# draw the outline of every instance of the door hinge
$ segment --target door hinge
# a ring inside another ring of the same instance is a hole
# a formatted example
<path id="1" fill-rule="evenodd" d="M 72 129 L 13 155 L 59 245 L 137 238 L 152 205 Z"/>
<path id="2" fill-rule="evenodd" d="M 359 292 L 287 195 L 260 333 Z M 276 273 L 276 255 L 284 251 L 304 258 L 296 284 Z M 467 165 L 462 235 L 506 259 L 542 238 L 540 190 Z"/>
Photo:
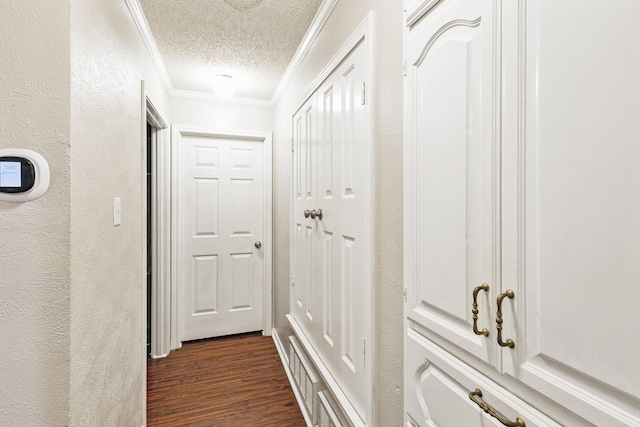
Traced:
<path id="1" fill-rule="evenodd" d="M 294 141 L 295 140 L 291 139 L 291 151 L 293 154 L 294 150 Z"/>
<path id="2" fill-rule="evenodd" d="M 407 64 L 405 59 L 403 66 L 403 73 L 406 78 L 407 75 Z"/>
<path id="3" fill-rule="evenodd" d="M 407 302 L 407 287 L 404 287 L 403 293 L 404 301 L 405 302 Z"/>
<path id="4" fill-rule="evenodd" d="M 362 81 L 361 84 L 361 105 L 365 105 L 366 101 L 366 85 L 365 81 Z"/>
<path id="5" fill-rule="evenodd" d="M 367 360 L 366 359 L 366 340 L 364 337 L 362 340 L 362 349 L 363 361 Z"/>

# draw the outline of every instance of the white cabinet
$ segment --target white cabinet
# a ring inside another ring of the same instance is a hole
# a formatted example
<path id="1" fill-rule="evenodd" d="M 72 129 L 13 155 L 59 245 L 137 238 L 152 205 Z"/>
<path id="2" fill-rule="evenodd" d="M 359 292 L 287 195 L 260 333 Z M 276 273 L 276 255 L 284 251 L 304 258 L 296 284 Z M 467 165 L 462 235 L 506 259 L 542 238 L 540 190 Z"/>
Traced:
<path id="1" fill-rule="evenodd" d="M 407 391 L 405 405 L 407 409 L 406 419 L 407 425 L 448 427 L 499 426 L 510 423 L 517 426 L 536 427 L 558 427 L 558 424 L 480 373 L 469 367 L 414 331 L 408 331 L 405 360 L 406 366 L 405 387 Z"/>
<path id="2" fill-rule="evenodd" d="M 293 203 L 291 312 L 290 321 L 306 350 L 317 361 L 319 373 L 327 372 L 325 382 L 355 425 L 369 424 L 372 402 L 370 348 L 371 325 L 372 217 L 371 200 L 372 194 L 370 109 L 366 91 L 369 80 L 368 39 L 360 39 L 337 64 L 335 69 L 323 79 L 312 95 L 293 116 Z"/>
<path id="3" fill-rule="evenodd" d="M 408 335 L 419 331 L 448 350 L 447 354 L 494 378 L 503 387 L 515 389 L 520 399 L 535 401 L 540 412 L 583 418 L 572 425 L 640 426 L 640 340 L 638 336 L 640 289 L 640 176 L 638 169 L 640 154 L 640 53 L 636 46 L 640 38 L 640 3 L 630 0 L 613 2 L 556 0 L 442 0 L 438 2 L 408 2 L 405 36 L 405 280 L 407 288 L 406 311 Z M 477 333 L 487 328 L 488 336 L 474 333 L 474 293 L 477 298 Z M 413 390 L 407 388 L 405 399 L 411 402 Z M 498 345 L 500 331 L 503 344 L 511 340 L 513 346 Z"/>

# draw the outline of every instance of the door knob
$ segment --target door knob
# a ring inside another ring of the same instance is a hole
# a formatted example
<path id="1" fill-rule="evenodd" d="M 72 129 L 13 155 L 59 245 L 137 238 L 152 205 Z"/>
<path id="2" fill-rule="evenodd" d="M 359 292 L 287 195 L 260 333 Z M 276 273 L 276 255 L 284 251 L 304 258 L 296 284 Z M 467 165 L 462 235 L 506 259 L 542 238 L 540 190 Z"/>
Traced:
<path id="1" fill-rule="evenodd" d="M 255 242 L 254 246 L 258 249 L 260 249 L 262 245 L 263 244 L 259 241 L 257 242 Z"/>
<path id="2" fill-rule="evenodd" d="M 320 220 L 322 220 L 323 214 L 322 209 L 318 209 L 316 212 L 316 210 L 312 210 L 310 213 L 310 217 L 313 219 L 317 218 Z"/>
<path id="3" fill-rule="evenodd" d="M 309 218 L 311 214 L 312 213 L 308 210 L 305 210 L 304 213 L 305 218 Z"/>

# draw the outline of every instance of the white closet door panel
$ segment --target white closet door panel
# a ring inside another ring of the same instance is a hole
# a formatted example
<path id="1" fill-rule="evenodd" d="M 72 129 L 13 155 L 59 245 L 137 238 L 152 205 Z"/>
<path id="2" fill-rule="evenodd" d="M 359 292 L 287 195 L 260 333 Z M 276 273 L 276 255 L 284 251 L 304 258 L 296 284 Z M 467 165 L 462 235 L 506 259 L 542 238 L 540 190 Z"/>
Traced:
<path id="1" fill-rule="evenodd" d="M 499 118 L 496 111 L 500 94 L 499 75 L 494 66 L 496 59 L 496 24 L 493 19 L 495 2 L 472 0 L 444 0 L 433 9 L 421 24 L 408 35 L 406 92 L 409 115 L 407 142 L 411 152 L 406 161 L 408 181 L 405 186 L 408 195 L 406 233 L 408 299 L 407 316 L 485 361 L 495 363 L 496 353 L 489 344 L 495 332 L 488 337 L 473 332 L 473 289 L 486 282 L 490 290 L 478 292 L 479 315 L 478 328 L 492 330 L 495 298 L 499 287 L 499 211 L 497 203 L 499 199 L 499 163 L 495 160 L 499 153 Z"/>
<path id="2" fill-rule="evenodd" d="M 360 45 L 333 73 L 318 90 L 319 115 L 318 162 L 318 208 L 322 209 L 323 217 L 317 221 L 319 255 L 318 286 L 316 296 L 318 309 L 323 315 L 323 323 L 316 349 L 360 416 L 365 419 L 370 387 L 364 350 L 364 340 L 367 335 L 367 311 L 362 308 L 371 280 L 370 271 L 371 241 L 368 217 L 370 213 L 370 133 L 367 113 L 368 105 L 363 100 L 362 87 L 368 83 L 368 76 L 365 45 Z"/>
<path id="3" fill-rule="evenodd" d="M 640 175 L 638 171 L 640 142 L 640 51 L 636 48 L 640 35 L 640 2 L 618 1 L 604 7 L 600 1 L 544 0 L 522 4 L 519 32 L 526 35 L 526 43 L 519 52 L 524 69 L 512 83 L 525 89 L 517 103 L 527 107 L 515 132 L 523 135 L 517 146 L 507 152 L 506 162 L 519 167 L 509 167 L 503 181 L 510 197 L 505 199 L 508 233 L 505 248 L 518 256 L 505 267 L 504 284 L 516 290 L 516 299 L 506 302 L 505 324 L 522 331 L 514 349 L 505 349 L 505 368 L 507 372 L 597 425 L 617 426 L 640 425 L 640 341 L 638 337 L 640 289 L 637 282 L 640 275 Z M 526 86 L 521 81 L 527 75 Z"/>
<path id="4" fill-rule="evenodd" d="M 293 241 L 292 313 L 300 325 L 310 333 L 311 338 L 317 334 L 313 331 L 319 331 L 321 326 L 320 318 L 316 315 L 315 293 L 317 292 L 317 252 L 318 248 L 316 220 L 305 216 L 305 211 L 316 209 L 317 191 L 317 171 L 315 162 L 317 141 L 317 108 L 316 95 L 314 94 L 300 109 L 293 118 L 294 150 L 293 172 L 294 176 L 293 226 Z"/>

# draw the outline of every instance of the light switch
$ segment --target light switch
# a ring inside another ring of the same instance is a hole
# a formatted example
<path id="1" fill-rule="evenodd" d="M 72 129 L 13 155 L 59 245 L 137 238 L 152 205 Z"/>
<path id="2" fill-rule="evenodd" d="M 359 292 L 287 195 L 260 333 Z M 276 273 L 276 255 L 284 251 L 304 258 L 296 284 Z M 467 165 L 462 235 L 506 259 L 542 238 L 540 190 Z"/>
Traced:
<path id="1" fill-rule="evenodd" d="M 114 198 L 113 208 L 114 222 L 114 226 L 117 226 L 121 224 L 121 198 L 115 197 L 117 198 Z"/>

